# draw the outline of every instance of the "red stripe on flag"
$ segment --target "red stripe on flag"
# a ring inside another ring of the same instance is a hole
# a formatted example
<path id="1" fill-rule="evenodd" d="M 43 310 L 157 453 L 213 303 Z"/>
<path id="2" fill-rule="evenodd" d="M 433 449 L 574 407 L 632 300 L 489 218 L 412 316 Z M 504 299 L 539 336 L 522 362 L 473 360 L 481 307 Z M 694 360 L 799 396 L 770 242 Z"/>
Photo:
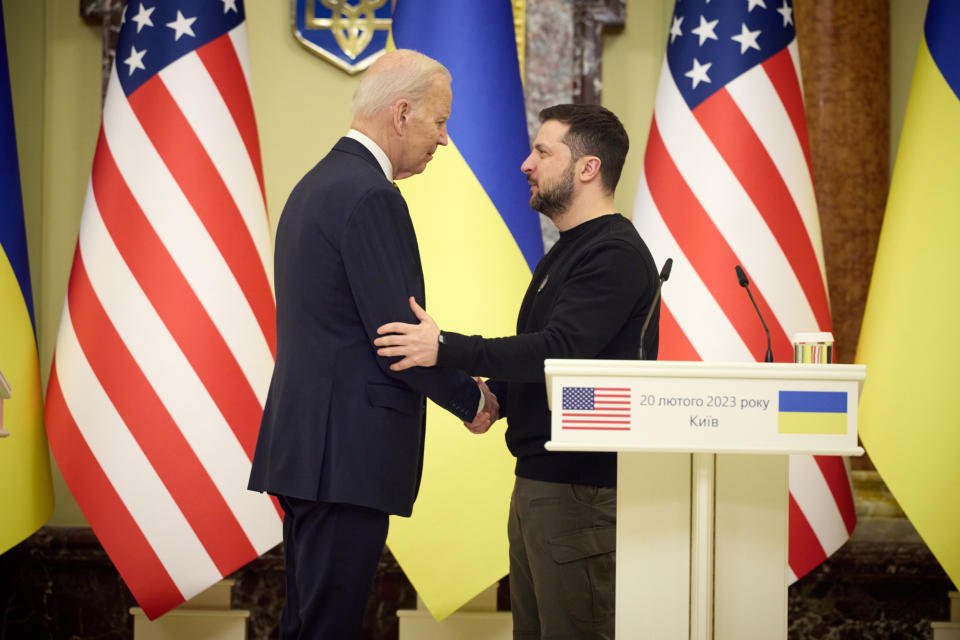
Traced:
<path id="1" fill-rule="evenodd" d="M 698 361 L 702 359 L 679 325 L 666 302 L 662 300 L 659 324 L 659 337 L 658 360 L 675 361 Z"/>
<path id="2" fill-rule="evenodd" d="M 197 374 L 248 455 L 252 459 L 262 411 L 259 401 L 228 346 L 130 192 L 115 162 L 101 129 L 92 174 L 93 191 L 104 223 L 130 270 Z"/>
<path id="3" fill-rule="evenodd" d="M 825 560 L 827 556 L 816 535 L 791 493 L 789 499 L 788 517 L 789 535 L 788 563 L 796 577 L 800 578 Z"/>
<path id="4" fill-rule="evenodd" d="M 798 77 L 788 48 L 784 48 L 778 53 L 766 60 L 762 64 L 790 119 L 806 160 L 808 171 L 812 183 L 812 166 L 807 125 L 802 94 Z"/>
<path id="5" fill-rule="evenodd" d="M 78 248 L 72 268 L 67 299 L 75 333 L 91 367 L 121 418 L 220 572 L 226 575 L 258 555 L 209 475 L 117 332 L 93 289 Z"/>
<path id="6" fill-rule="evenodd" d="M 832 494 L 837 507 L 844 522 L 848 535 L 853 533 L 857 521 L 849 478 L 843 458 L 838 456 L 813 456 Z"/>
<path id="7" fill-rule="evenodd" d="M 275 310 L 272 292 L 258 252 L 239 211 L 220 174 L 178 106 L 158 75 L 153 76 L 128 98 L 139 121 L 217 247 L 240 287 L 261 328 L 263 335 L 275 357 Z"/>
<path id="8" fill-rule="evenodd" d="M 241 64 L 228 33 L 195 50 L 211 76 L 232 116 L 247 149 L 251 163 L 256 173 L 261 193 L 266 204 L 260 147 L 251 96 Z"/>
<path id="9" fill-rule="evenodd" d="M 103 471 L 79 430 L 67 406 L 58 382 L 56 360 L 51 370 L 45 408 L 45 417 L 50 446 L 62 474 L 83 513 L 126 584 L 151 620 L 183 602 L 184 598 Z"/>
<path id="10" fill-rule="evenodd" d="M 831 323 L 824 284 L 814 250 L 798 209 L 783 179 L 768 152 L 726 89 L 720 89 L 698 106 L 693 112 L 701 126 L 746 191 L 770 229 L 796 276 L 817 320 L 820 330 L 830 331 Z"/>
<path id="11" fill-rule="evenodd" d="M 665 147 L 654 119 L 648 139 L 644 168 L 651 195 L 667 227 L 722 310 L 757 360 L 762 360 L 766 349 L 766 339 L 752 306 L 734 276 L 734 268 L 739 262 L 726 240 L 702 206 L 677 168 Z M 754 290 L 754 297 L 769 326 L 774 353 L 792 353 L 792 344 L 760 292 Z"/>

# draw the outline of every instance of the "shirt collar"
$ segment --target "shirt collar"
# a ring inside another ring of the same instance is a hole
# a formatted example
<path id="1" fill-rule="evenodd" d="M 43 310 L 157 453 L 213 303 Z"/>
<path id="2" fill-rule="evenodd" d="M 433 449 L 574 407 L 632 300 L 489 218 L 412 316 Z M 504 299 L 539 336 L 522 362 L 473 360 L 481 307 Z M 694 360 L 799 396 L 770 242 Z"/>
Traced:
<path id="1" fill-rule="evenodd" d="M 346 137 L 353 139 L 360 143 L 374 156 L 388 180 L 392 182 L 394 178 L 392 164 L 386 154 L 380 146 L 365 134 L 355 129 L 351 128 L 346 135 Z"/>

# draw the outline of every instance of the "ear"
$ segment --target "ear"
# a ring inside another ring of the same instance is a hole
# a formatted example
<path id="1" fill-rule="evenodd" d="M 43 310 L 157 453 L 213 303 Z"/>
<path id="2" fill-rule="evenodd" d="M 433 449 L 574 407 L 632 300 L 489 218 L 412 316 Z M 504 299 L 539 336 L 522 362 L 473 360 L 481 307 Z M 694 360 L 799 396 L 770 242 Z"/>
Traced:
<path id="1" fill-rule="evenodd" d="M 396 133 L 401 136 L 405 133 L 406 126 L 411 110 L 411 105 L 407 99 L 403 98 L 396 101 L 392 108 L 392 123 Z"/>
<path id="2" fill-rule="evenodd" d="M 579 173 L 580 180 L 584 182 L 589 182 L 597 178 L 600 174 L 601 162 L 599 158 L 595 156 L 584 156 L 580 159 L 583 163 Z"/>

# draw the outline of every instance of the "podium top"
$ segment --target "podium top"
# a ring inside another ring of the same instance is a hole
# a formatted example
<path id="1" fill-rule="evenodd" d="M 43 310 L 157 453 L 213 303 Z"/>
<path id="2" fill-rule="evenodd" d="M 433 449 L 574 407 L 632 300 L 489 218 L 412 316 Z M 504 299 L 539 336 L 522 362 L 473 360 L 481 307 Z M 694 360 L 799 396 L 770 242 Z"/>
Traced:
<path id="1" fill-rule="evenodd" d="M 865 380 L 866 365 L 836 364 L 736 362 L 673 361 L 630 360 L 546 359 L 545 370 L 548 377 L 555 374 L 568 375 L 636 376 L 716 378 L 728 378 L 814 380 Z"/>
<path id="2" fill-rule="evenodd" d="M 625 360 L 551 359 L 546 359 L 544 365 L 549 407 L 552 403 L 550 379 L 555 375 L 632 377 L 650 377 L 735 379 L 818 380 L 856 381 L 860 395 L 866 374 L 866 365 L 835 364 L 679 361 Z"/>

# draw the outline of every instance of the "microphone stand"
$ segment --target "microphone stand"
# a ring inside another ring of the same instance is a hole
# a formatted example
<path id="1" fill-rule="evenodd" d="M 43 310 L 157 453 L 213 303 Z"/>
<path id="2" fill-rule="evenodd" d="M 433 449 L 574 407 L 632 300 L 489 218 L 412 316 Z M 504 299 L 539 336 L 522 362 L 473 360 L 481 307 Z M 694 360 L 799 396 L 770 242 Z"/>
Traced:
<path id="1" fill-rule="evenodd" d="M 772 363 L 773 359 L 771 347 L 771 339 L 769 330 L 755 301 L 749 286 L 749 282 L 741 266 L 737 264 L 735 268 L 740 286 L 746 289 L 751 302 L 757 313 L 766 335 L 767 347 L 764 362 L 768 363 Z"/>
<path id="2" fill-rule="evenodd" d="M 638 360 L 644 360 L 644 340 L 647 329 L 655 309 L 656 309 L 660 299 L 662 285 L 669 277 L 673 262 L 672 258 L 668 258 L 665 262 L 659 276 L 656 292 L 643 324 L 640 336 L 640 342 L 638 350 Z"/>

